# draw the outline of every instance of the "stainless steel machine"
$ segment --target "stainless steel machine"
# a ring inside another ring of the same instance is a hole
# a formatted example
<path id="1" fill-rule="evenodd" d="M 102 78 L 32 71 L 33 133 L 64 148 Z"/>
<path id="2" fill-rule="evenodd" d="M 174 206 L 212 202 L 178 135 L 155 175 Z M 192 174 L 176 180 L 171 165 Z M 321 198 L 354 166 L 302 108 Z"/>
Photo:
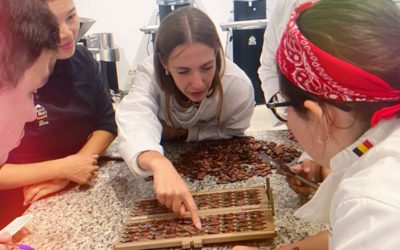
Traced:
<path id="1" fill-rule="evenodd" d="M 193 0 L 156 0 L 156 2 L 159 8 L 159 14 L 158 12 L 160 23 L 169 13 L 178 8 L 187 6 L 191 6 Z M 153 24 L 155 25 L 150 25 L 140 28 L 140 30 L 146 34 L 152 35 L 151 36 L 151 41 L 154 42 L 155 35 L 158 30 L 159 26 L 159 24 Z"/>
<path id="2" fill-rule="evenodd" d="M 116 62 L 120 59 L 119 49 L 114 44 L 113 37 L 112 33 L 97 33 L 84 36 L 96 21 L 96 20 L 84 17 L 80 17 L 80 29 L 78 35 L 78 43 L 80 43 L 87 47 L 94 57 L 99 63 L 103 81 L 106 87 L 110 92 L 112 99 L 119 98 L 119 94 L 123 92 L 119 90 Z"/>
<path id="3" fill-rule="evenodd" d="M 83 37 L 87 32 L 93 25 L 96 21 L 96 20 L 89 18 L 83 17 L 79 17 L 80 26 L 78 34 L 77 41 L 81 41 L 81 40 Z"/>
<path id="4" fill-rule="evenodd" d="M 101 73 L 105 86 L 110 90 L 111 96 L 120 92 L 118 82 L 117 69 L 116 64 L 120 59 L 119 48 L 115 46 L 112 33 L 96 33 L 85 36 L 86 44 L 87 47 L 92 53 L 96 59 L 100 64 Z"/>
<path id="5" fill-rule="evenodd" d="M 175 9 L 182 7 L 189 6 L 191 5 L 190 0 L 157 0 L 157 4 L 159 8 L 159 13 L 160 23 L 169 13 Z"/>

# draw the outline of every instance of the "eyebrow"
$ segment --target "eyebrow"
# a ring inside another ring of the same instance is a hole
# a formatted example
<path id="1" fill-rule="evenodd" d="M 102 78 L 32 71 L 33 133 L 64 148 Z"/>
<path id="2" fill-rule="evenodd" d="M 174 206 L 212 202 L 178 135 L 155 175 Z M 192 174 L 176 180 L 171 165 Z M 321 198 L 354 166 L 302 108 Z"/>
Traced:
<path id="1" fill-rule="evenodd" d="M 205 63 L 200 66 L 201 67 L 208 66 L 206 65 L 210 64 L 214 62 L 214 59 L 211 59 L 211 60 Z M 180 66 L 174 68 L 178 69 L 188 69 L 188 67 Z"/>
<path id="2" fill-rule="evenodd" d="M 69 14 L 67 15 L 71 14 L 71 13 L 76 11 L 76 7 L 74 7 L 66 13 Z"/>

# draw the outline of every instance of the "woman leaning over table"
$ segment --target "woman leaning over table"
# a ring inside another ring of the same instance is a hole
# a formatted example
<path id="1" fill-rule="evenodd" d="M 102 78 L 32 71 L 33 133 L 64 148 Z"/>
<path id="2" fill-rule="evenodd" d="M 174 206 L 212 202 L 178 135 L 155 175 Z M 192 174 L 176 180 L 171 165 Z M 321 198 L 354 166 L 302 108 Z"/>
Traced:
<path id="1" fill-rule="evenodd" d="M 1 192 L 2 201 L 7 200 L 7 206 L 1 207 L 1 221 L 3 225 L 22 213 L 27 208 L 22 205 L 27 205 L 47 195 L 63 189 L 71 182 L 82 184 L 86 183 L 95 176 L 97 169 L 97 156 L 102 153 L 114 139 L 117 131 L 111 101 L 102 82 L 97 62 L 93 58 L 90 52 L 82 46 L 76 46 L 75 42 L 79 28 L 79 21 L 73 0 L 44 0 L 58 20 L 60 32 L 60 43 L 58 47 L 57 61 L 46 85 L 36 93 L 35 98 L 37 117 L 36 121 L 27 124 L 24 137 L 20 146 L 10 153 L 9 161 L 0 169 L 0 189 L 14 189 Z M 23 198 L 21 192 L 20 187 L 23 187 Z"/>
<path id="2" fill-rule="evenodd" d="M 120 149 L 122 155 L 133 173 L 139 175 L 154 175 L 154 190 L 160 203 L 180 214 L 190 210 L 195 227 L 201 227 L 195 203 L 186 184 L 175 169 L 171 161 L 164 156 L 160 141 L 183 137 L 187 141 L 227 138 L 243 135 L 245 129 L 249 126 L 254 107 L 254 96 L 252 84 L 243 71 L 230 61 L 225 59 L 222 47 L 215 26 L 209 17 L 197 8 L 185 7 L 174 11 L 165 18 L 161 24 L 157 33 L 154 56 L 148 58 L 138 66 L 130 93 L 120 104 L 117 113 L 117 120 L 121 142 Z"/>

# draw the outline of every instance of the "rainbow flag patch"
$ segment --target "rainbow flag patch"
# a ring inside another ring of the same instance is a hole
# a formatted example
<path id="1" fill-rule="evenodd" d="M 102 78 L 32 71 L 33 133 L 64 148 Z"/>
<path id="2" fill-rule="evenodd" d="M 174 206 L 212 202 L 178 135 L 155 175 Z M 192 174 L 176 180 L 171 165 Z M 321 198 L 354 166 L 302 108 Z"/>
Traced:
<path id="1" fill-rule="evenodd" d="M 356 155 L 360 157 L 364 154 L 371 148 L 373 147 L 373 145 L 369 140 L 365 140 L 364 142 L 360 144 L 355 148 L 354 147 L 353 151 Z"/>

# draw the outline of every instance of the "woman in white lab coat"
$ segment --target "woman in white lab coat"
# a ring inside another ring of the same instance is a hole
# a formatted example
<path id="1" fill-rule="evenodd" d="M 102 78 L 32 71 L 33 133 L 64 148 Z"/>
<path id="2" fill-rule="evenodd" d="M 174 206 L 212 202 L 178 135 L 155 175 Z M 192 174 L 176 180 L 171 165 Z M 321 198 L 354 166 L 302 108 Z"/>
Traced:
<path id="1" fill-rule="evenodd" d="M 120 150 L 131 171 L 138 175 L 154 175 L 154 189 L 160 203 L 173 210 L 182 214 L 187 210 L 192 213 L 194 223 L 199 229 L 201 226 L 194 201 L 186 184 L 177 172 L 170 160 L 163 155 L 163 148 L 159 141 L 177 138 L 183 138 L 187 141 L 228 138 L 235 136 L 241 136 L 249 125 L 254 107 L 254 96 L 252 84 L 243 71 L 230 61 L 225 59 L 220 41 L 215 26 L 208 16 L 197 8 L 185 7 L 176 10 L 166 17 L 161 24 L 157 33 L 154 56 L 147 59 L 138 66 L 130 92 L 120 104 L 117 113 L 120 141 Z"/>

